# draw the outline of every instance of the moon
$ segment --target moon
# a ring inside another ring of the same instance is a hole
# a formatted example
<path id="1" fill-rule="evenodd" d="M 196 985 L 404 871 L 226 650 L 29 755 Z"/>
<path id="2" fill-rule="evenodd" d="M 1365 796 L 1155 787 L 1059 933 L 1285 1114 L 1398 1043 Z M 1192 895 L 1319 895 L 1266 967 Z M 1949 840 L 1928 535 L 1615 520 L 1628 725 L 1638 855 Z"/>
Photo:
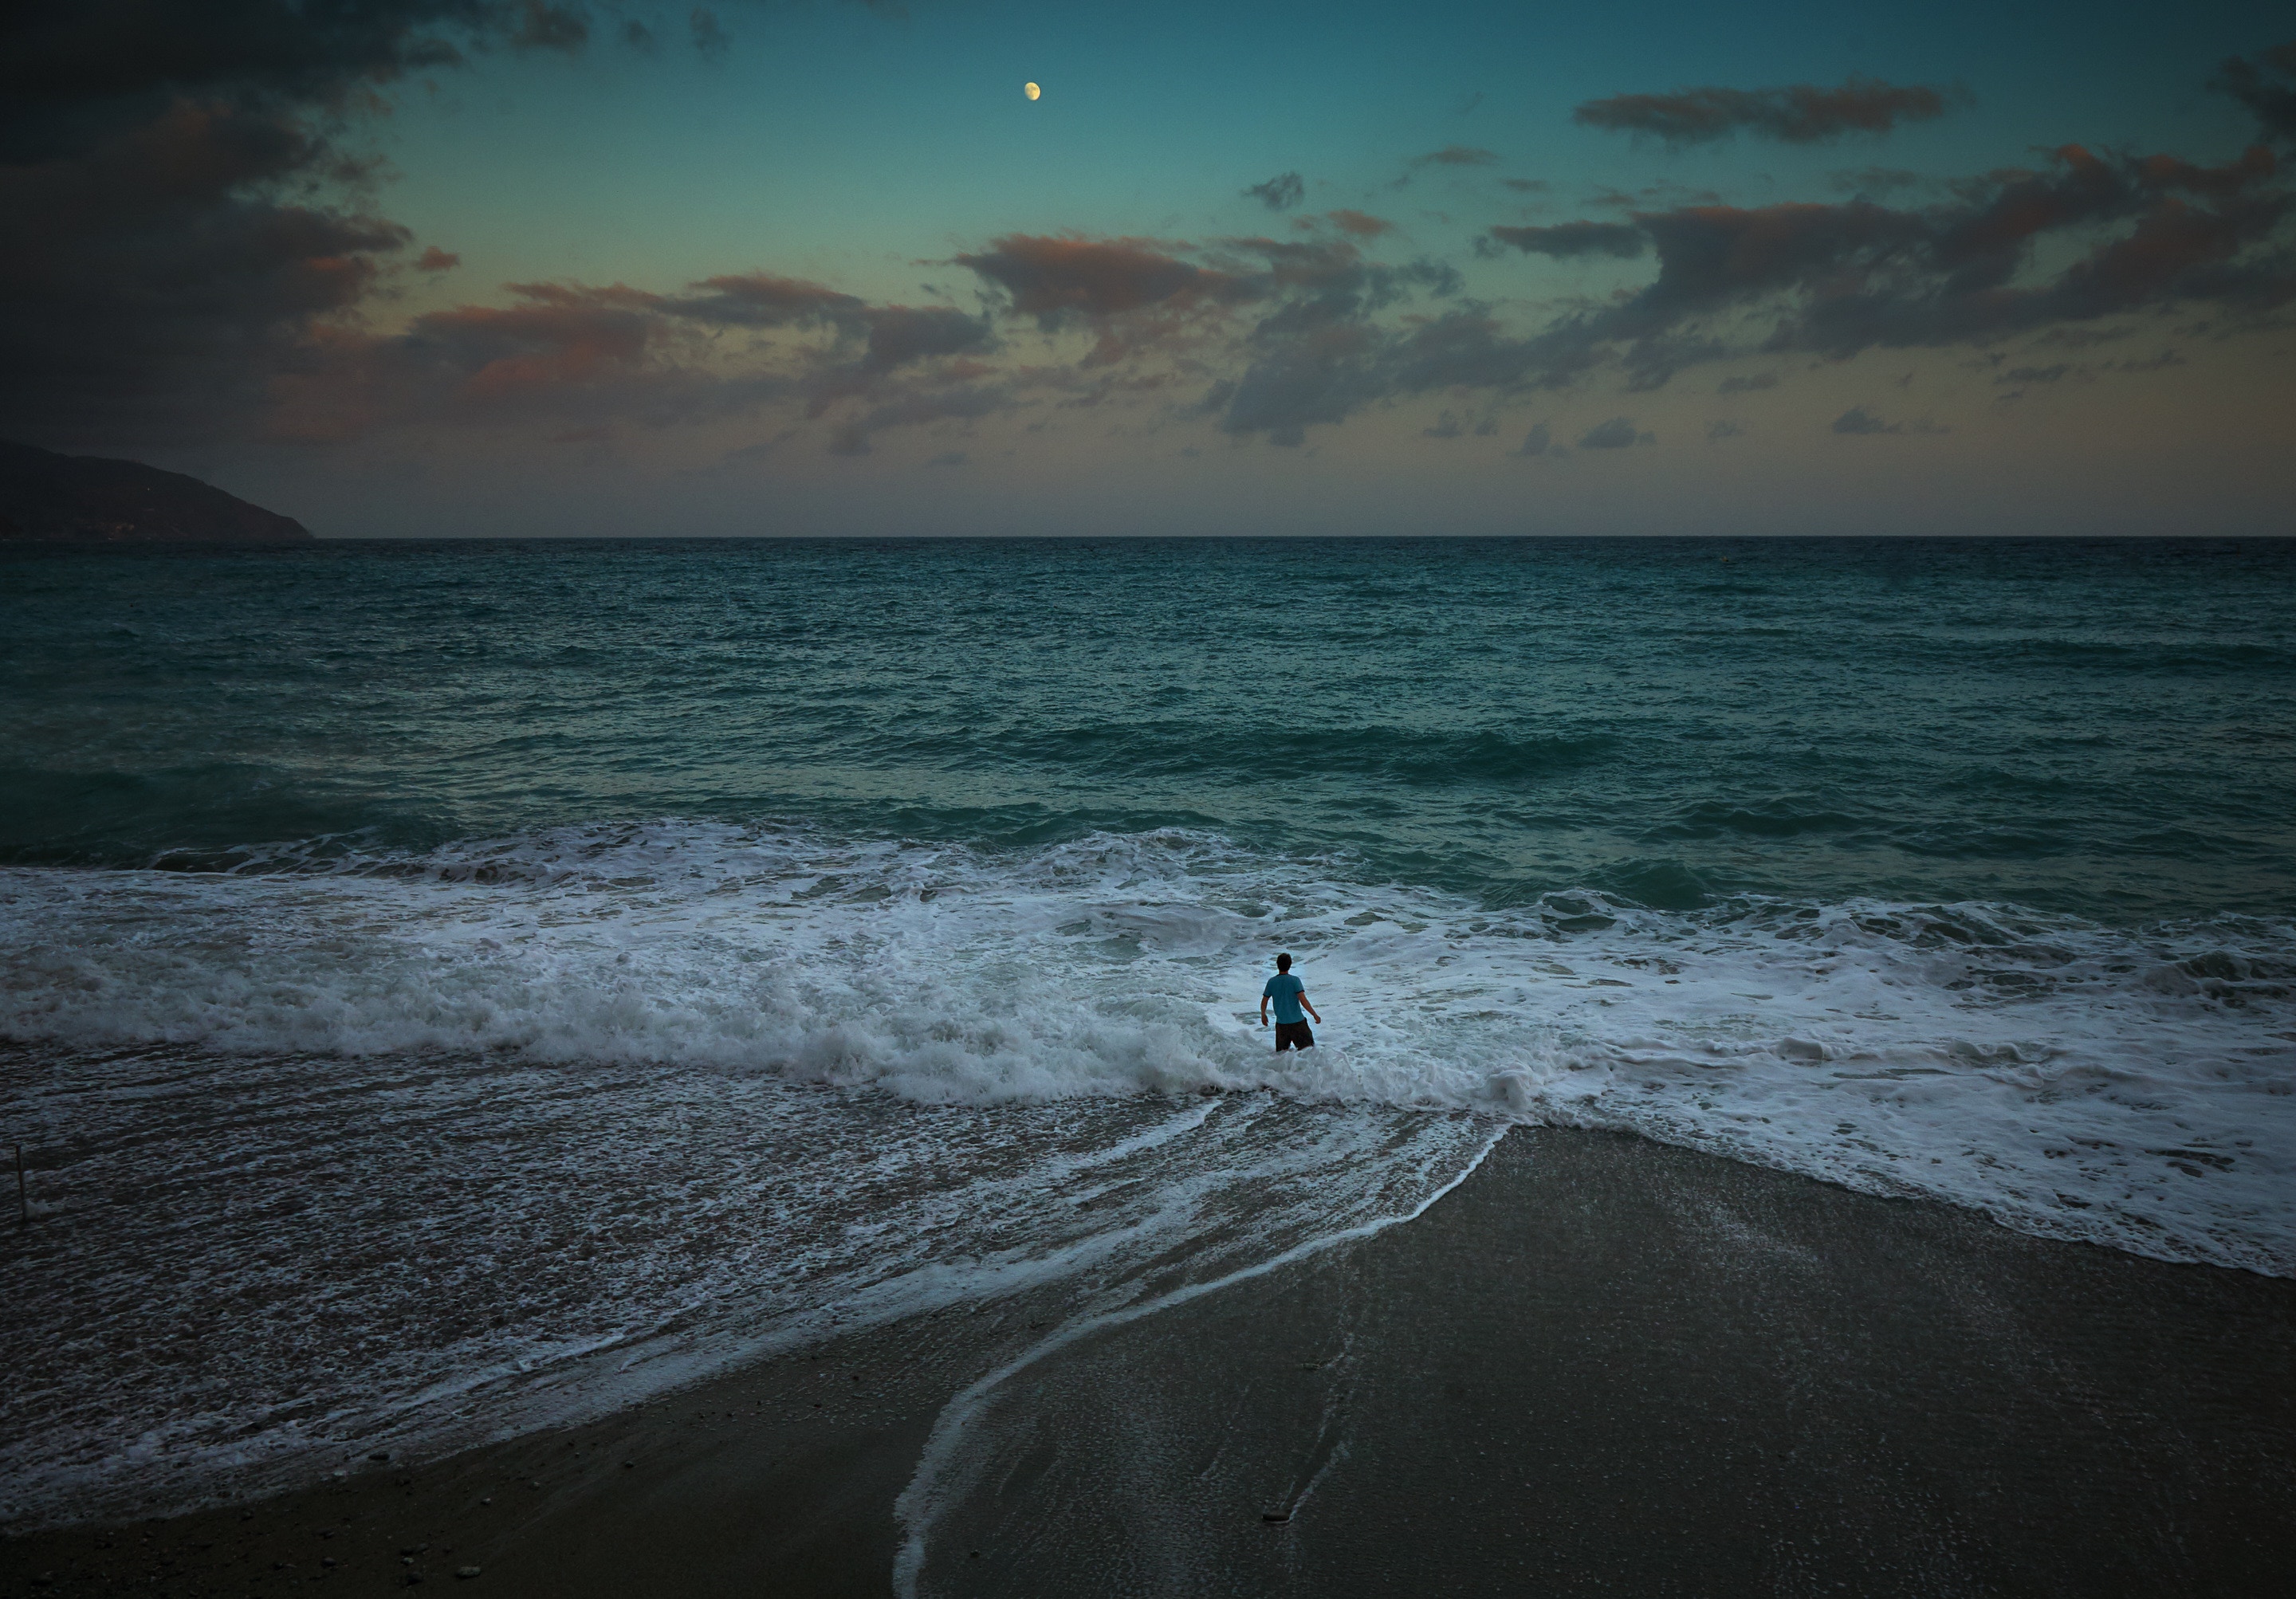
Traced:
<path id="1" fill-rule="evenodd" d="M 1033 102 L 1040 98 L 1041 89 L 1036 82 L 1029 82 L 1024 85 L 1023 92 L 1027 99 Z"/>

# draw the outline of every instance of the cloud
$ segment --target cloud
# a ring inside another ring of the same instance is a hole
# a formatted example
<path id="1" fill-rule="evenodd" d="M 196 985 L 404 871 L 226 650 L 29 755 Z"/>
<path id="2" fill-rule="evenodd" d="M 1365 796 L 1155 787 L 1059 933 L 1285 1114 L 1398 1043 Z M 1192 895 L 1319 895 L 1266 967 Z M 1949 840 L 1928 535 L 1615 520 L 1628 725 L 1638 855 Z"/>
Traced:
<path id="1" fill-rule="evenodd" d="M 1504 187 L 1521 193 L 1540 193 L 1551 190 L 1552 184 L 1544 180 L 1516 178 L 1501 179 Z"/>
<path id="2" fill-rule="evenodd" d="M 1521 445 L 1510 454 L 1514 456 L 1533 458 L 1550 455 L 1566 453 L 1556 448 L 1552 443 L 1552 435 L 1549 424 L 1540 422 L 1529 430 Z"/>
<path id="3" fill-rule="evenodd" d="M 864 367 L 871 373 L 881 373 L 931 357 L 982 349 L 993 341 L 987 319 L 969 317 L 949 308 L 870 307 L 859 315 L 869 329 Z"/>
<path id="4" fill-rule="evenodd" d="M 1836 434 L 1849 436 L 1865 436 L 1904 434 L 1943 434 L 1951 430 L 1926 420 L 1906 422 L 1885 422 L 1870 413 L 1861 405 L 1844 413 L 1831 424 L 1831 430 Z"/>
<path id="5" fill-rule="evenodd" d="M 1997 385 L 2014 382 L 2035 383 L 2052 383 L 2061 380 L 2076 370 L 2071 364 L 2059 363 L 2046 367 L 2022 366 L 2012 368 L 1994 379 Z"/>
<path id="6" fill-rule="evenodd" d="M 116 424 L 131 436 L 156 427 L 201 430 L 259 405 L 266 378 L 293 364 L 308 327 L 355 308 L 377 283 L 386 260 L 412 242 L 407 229 L 366 211 L 261 196 L 325 164 L 326 145 L 288 116 L 221 104 L 179 102 L 108 129 L 98 142 L 53 157 L 0 164 L 0 211 L 10 218 L 11 242 L 0 258 L 0 423 L 12 430 Z"/>
<path id="7" fill-rule="evenodd" d="M 948 468 L 959 467 L 967 464 L 969 457 L 966 452 L 961 450 L 946 452 L 933 456 L 925 463 L 929 466 Z"/>
<path id="8" fill-rule="evenodd" d="M 1138 405 L 1286 446 L 1369 408 L 1425 397 L 1438 438 L 1488 430 L 1496 401 L 1587 384 L 1653 390 L 1700 364 L 2027 340 L 2042 373 L 2041 347 L 2171 305 L 2205 305 L 2220 327 L 2268 316 L 2296 297 L 2289 186 L 2269 144 L 2214 164 L 2071 147 L 1962 183 L 1924 182 L 1918 204 L 1879 202 L 1908 184 L 1869 168 L 1848 201 L 1738 207 L 1672 184 L 1593 202 L 1605 218 L 1487 228 L 1478 254 L 1644 262 L 1620 292 L 1533 319 L 1518 300 L 1469 300 L 1458 268 L 1431 255 L 1389 265 L 1364 252 L 1398 232 L 1387 219 L 1345 208 L 1281 239 L 1005 234 L 958 255 L 986 308 L 878 304 L 832 284 L 750 269 L 659 290 L 564 282 L 512 284 L 483 303 L 412 315 L 401 290 L 455 260 L 373 209 L 372 165 L 344 144 L 351 114 L 391 86 L 488 51 L 568 53 L 619 33 L 630 12 L 615 5 L 477 0 L 37 0 L 1 24 L 0 199 L 12 226 L 0 265 L 0 428 L 179 439 L 278 429 L 316 439 L 390 426 L 531 425 L 535 436 L 742 414 L 769 405 L 811 415 L 840 452 L 862 453 L 883 429 L 964 422 L 1032 406 Z M 1804 142 L 1879 131 L 1930 112 L 1917 91 L 1857 78 L 1838 90 L 1708 91 L 1591 102 L 1581 119 L 1690 143 L 1744 133 Z M 2283 49 L 2228 63 L 2221 86 L 2274 130 L 2296 57 Z M 1308 184 L 1291 171 L 1243 192 L 1274 212 L 1301 209 Z M 1409 168 L 1492 166 L 1493 152 L 1456 144 L 1414 158 Z M 733 11 L 660 9 L 695 33 Z M 1728 394 L 1769 380 L 1726 379 Z"/>
<path id="9" fill-rule="evenodd" d="M 1655 445 L 1655 435 L 1646 431 L 1638 432 L 1632 419 L 1623 416 L 1617 416 L 1595 426 L 1579 439 L 1579 447 L 1589 449 L 1615 449 L 1631 447 L 1637 445 Z"/>
<path id="10" fill-rule="evenodd" d="M 972 421 L 1013 409 L 1019 401 L 1011 385 L 1001 383 L 980 383 L 933 389 L 914 387 L 895 389 L 864 412 L 833 424 L 827 449 L 829 454 L 849 456 L 871 454 L 873 435 L 888 428 L 924 425 L 945 421 Z"/>
<path id="11" fill-rule="evenodd" d="M 731 50 L 732 39 L 714 12 L 709 8 L 696 6 L 689 15 L 689 29 L 696 51 L 707 60 L 722 60 Z"/>
<path id="12" fill-rule="evenodd" d="M 1148 241 L 1133 238 L 1098 240 L 1079 236 L 1036 236 L 1014 234 L 993 241 L 987 251 L 958 254 L 954 260 L 1004 292 L 1011 310 L 1055 326 L 1065 316 L 1105 317 L 1158 305 L 1194 303 L 1247 296 L 1250 291 L 1229 275 L 1193 265 Z"/>
<path id="13" fill-rule="evenodd" d="M 1460 167 L 1496 164 L 1500 158 L 1493 151 L 1454 144 L 1414 158 L 1407 164 L 1414 168 L 1433 165 Z"/>
<path id="14" fill-rule="evenodd" d="M 127 442 L 240 432 L 273 405 L 277 391 L 347 348 L 345 329 L 408 253 L 412 237 L 365 198 L 379 164 L 343 142 L 409 76 L 447 70 L 488 51 L 577 53 L 611 6 L 537 0 L 372 0 L 320 4 L 258 0 L 17 0 L 0 21 L 0 203 L 12 235 L 0 264 L 0 430 Z M 445 251 L 407 264 L 437 272 Z"/>
<path id="15" fill-rule="evenodd" d="M 1706 428 L 1706 436 L 1710 441 L 1717 442 L 1728 439 L 1742 436 L 1744 430 L 1742 425 L 1734 420 L 1721 419 L 1709 422 Z"/>
<path id="16" fill-rule="evenodd" d="M 1967 343 L 2184 301 L 2211 300 L 2259 313 L 2296 299 L 2296 261 L 2282 232 L 2292 204 L 2270 152 L 2259 146 L 2213 168 L 2171 158 L 2102 155 L 2069 144 L 2039 170 L 2008 169 L 1964 185 L 1953 203 L 1901 210 L 1861 199 L 1838 204 L 1792 202 L 1751 208 L 1703 203 L 1632 214 L 1659 258 L 1655 280 L 1618 303 L 1557 323 L 1540 340 L 1546 357 L 1586 366 L 1617 360 L 1635 387 L 1657 387 L 1686 365 L 1759 351 L 1807 351 L 1842 359 L 1866 349 Z M 1752 350 L 1734 340 L 1758 308 L 1769 332 Z M 2029 271 L 2043 242 L 2052 242 L 2061 265 L 2045 275 Z"/>
<path id="17" fill-rule="evenodd" d="M 686 295 L 664 301 L 664 308 L 675 315 L 709 324 L 764 328 L 827 323 L 859 326 L 865 308 L 862 299 L 812 282 L 759 272 L 714 276 L 689 286 Z"/>
<path id="18" fill-rule="evenodd" d="M 1830 185 L 1837 192 L 1871 196 L 1886 193 L 1899 189 L 1923 187 L 1931 180 L 1914 170 L 1869 166 L 1861 169 L 1835 171 L 1829 176 Z"/>
<path id="19" fill-rule="evenodd" d="M 1775 373 L 1762 373 L 1750 375 L 1735 375 L 1725 378 L 1718 387 L 1717 392 L 1723 394 L 1762 390 L 1775 388 L 1780 381 Z"/>
<path id="20" fill-rule="evenodd" d="M 1560 259 L 1595 256 L 1630 258 L 1644 254 L 1651 240 L 1644 229 L 1637 226 L 1592 221 L 1576 221 L 1545 226 L 1494 226 L 1488 235 L 1498 244 Z"/>
<path id="21" fill-rule="evenodd" d="M 1247 188 L 1242 192 L 1244 197 L 1259 199 L 1269 210 L 1281 212 L 1299 205 L 1304 200 L 1305 185 L 1301 174 L 1294 171 L 1281 174 L 1265 182 Z"/>
<path id="22" fill-rule="evenodd" d="M 1819 144 L 1853 134 L 1880 136 L 1902 123 L 1941 117 L 1948 106 L 1948 93 L 1921 86 L 1894 86 L 1876 78 L 1853 77 L 1834 89 L 1805 85 L 1749 91 L 1714 86 L 1680 89 L 1670 94 L 1627 94 L 1581 103 L 1573 112 L 1573 120 L 1591 127 L 1653 135 L 1676 147 L 1728 139 L 1741 131 L 1791 144 Z"/>
<path id="23" fill-rule="evenodd" d="M 1358 237 L 1374 238 L 1396 230 L 1395 223 L 1351 209 L 1339 209 L 1326 214 L 1333 224 L 1342 231 Z"/>
<path id="24" fill-rule="evenodd" d="M 585 8 L 578 5 L 554 4 L 540 0 L 529 0 L 521 7 L 522 17 L 512 37 L 512 43 L 521 48 L 557 50 L 571 53 L 582 49 L 589 37 L 589 20 Z"/>
<path id="25" fill-rule="evenodd" d="M 2266 138 L 2296 145 L 2296 40 L 2259 53 L 2254 58 L 2232 58 L 2224 62 L 2214 86 L 2242 102 L 2255 116 Z"/>

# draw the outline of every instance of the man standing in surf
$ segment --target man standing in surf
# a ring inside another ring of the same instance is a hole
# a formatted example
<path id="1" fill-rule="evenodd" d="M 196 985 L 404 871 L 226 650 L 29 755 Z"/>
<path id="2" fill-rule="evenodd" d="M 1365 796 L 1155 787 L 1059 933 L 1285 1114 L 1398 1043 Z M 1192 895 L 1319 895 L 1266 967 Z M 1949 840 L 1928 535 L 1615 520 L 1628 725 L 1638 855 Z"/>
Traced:
<path id="1" fill-rule="evenodd" d="M 1315 1047 L 1315 1038 L 1302 1013 L 1303 1010 L 1319 1024 L 1322 1019 L 1308 1001 L 1302 980 L 1290 972 L 1293 957 L 1286 953 L 1276 955 L 1277 974 L 1266 982 L 1260 1002 L 1260 1026 L 1267 1026 L 1269 1004 L 1274 1002 L 1275 1021 L 1275 1049 L 1278 1053 L 1295 1048 L 1304 1050 Z"/>

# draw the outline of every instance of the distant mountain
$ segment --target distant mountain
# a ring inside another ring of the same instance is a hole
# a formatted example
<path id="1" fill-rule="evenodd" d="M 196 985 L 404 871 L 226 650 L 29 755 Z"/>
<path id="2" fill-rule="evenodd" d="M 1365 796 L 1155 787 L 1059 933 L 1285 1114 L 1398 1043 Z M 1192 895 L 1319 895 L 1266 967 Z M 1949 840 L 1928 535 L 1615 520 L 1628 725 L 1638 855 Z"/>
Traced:
<path id="1" fill-rule="evenodd" d="M 94 543 L 216 542 L 277 544 L 313 542 L 313 537 L 299 522 L 249 503 L 194 478 L 126 460 L 68 455 L 0 440 L 0 540 Z"/>

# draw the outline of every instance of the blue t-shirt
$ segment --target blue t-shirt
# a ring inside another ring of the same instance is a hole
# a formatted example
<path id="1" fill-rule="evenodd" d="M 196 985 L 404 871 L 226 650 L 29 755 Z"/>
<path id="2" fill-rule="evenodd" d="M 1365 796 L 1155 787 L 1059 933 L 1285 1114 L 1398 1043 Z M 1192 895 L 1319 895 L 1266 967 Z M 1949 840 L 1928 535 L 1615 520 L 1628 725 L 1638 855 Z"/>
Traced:
<path id="1" fill-rule="evenodd" d="M 1298 1023 L 1305 1021 L 1299 996 L 1304 992 L 1304 984 L 1298 976 L 1285 972 L 1272 977 L 1264 988 L 1263 997 L 1274 1000 L 1274 1019 L 1279 1023 Z"/>

